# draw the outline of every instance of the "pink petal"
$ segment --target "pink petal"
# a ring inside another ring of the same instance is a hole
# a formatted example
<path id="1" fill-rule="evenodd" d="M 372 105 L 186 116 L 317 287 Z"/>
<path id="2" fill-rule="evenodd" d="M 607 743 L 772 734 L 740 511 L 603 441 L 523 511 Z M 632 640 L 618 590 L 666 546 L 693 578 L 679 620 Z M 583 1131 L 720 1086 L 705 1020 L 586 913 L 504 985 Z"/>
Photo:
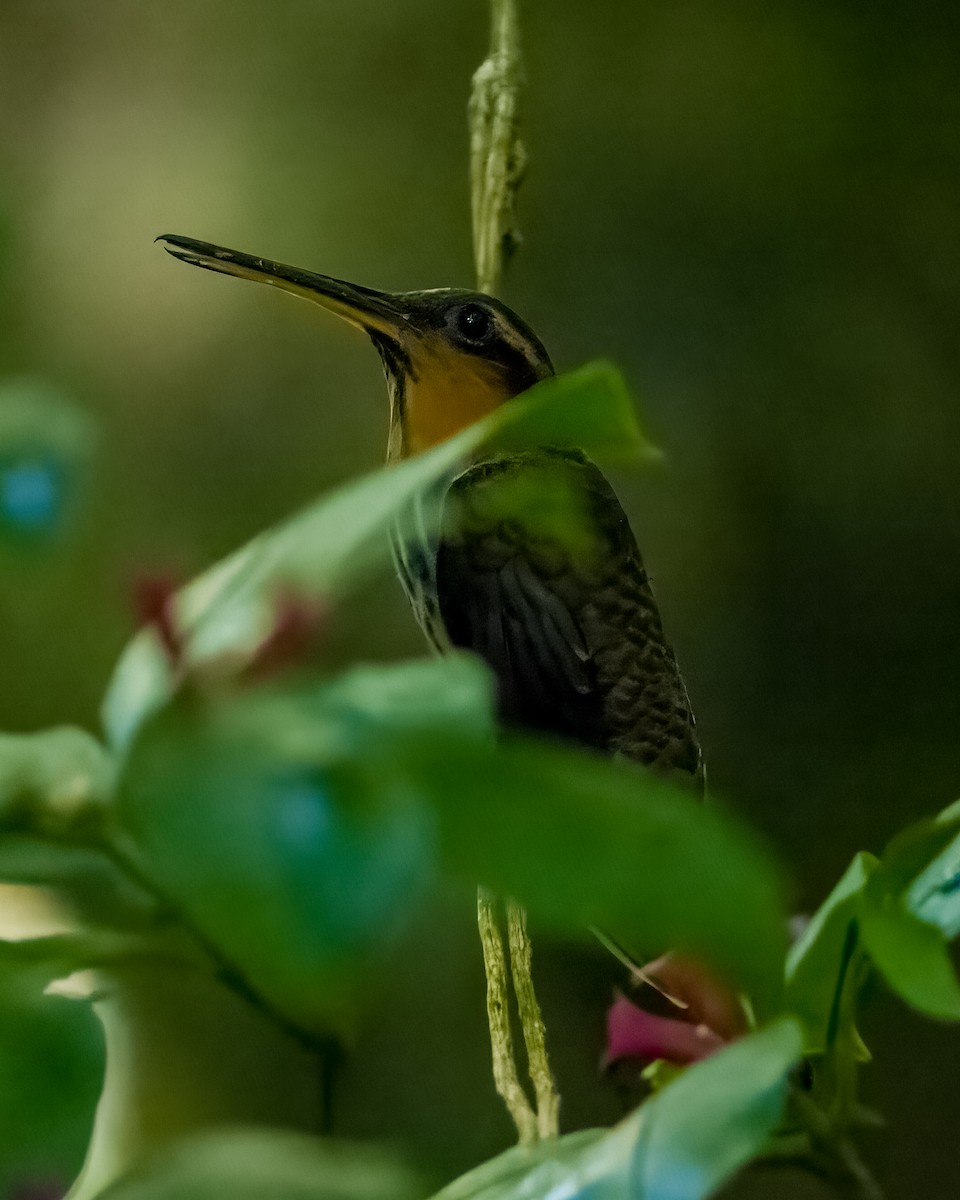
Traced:
<path id="1" fill-rule="evenodd" d="M 661 1059 L 680 1065 L 691 1063 L 704 1058 L 723 1046 L 724 1040 L 705 1025 L 694 1025 L 682 1020 L 657 1016 L 646 1012 L 635 1005 L 622 995 L 618 995 L 607 1016 L 607 1039 L 605 1066 L 624 1058 L 638 1058 L 650 1061 Z"/>

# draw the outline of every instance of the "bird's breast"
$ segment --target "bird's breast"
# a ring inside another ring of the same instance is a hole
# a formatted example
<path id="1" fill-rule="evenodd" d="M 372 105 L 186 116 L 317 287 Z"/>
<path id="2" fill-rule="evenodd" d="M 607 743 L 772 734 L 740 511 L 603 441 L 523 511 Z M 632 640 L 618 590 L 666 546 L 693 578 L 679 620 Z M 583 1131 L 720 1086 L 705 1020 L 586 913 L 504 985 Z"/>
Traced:
<path id="1" fill-rule="evenodd" d="M 443 343 L 423 351 L 412 365 L 412 370 L 403 381 L 402 394 L 405 456 L 420 453 L 448 439 L 492 412 L 512 396 L 502 372 L 496 365 L 481 358 L 458 353 Z"/>

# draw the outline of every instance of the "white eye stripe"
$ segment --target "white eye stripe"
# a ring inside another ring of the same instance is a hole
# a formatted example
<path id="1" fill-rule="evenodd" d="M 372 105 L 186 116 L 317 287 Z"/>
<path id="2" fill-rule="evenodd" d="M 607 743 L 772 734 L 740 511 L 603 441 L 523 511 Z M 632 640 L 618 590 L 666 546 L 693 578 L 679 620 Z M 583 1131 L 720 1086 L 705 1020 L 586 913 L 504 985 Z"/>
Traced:
<path id="1" fill-rule="evenodd" d="M 496 322 L 497 331 L 500 338 L 514 350 L 527 354 L 529 350 L 529 344 L 510 323 L 505 323 L 498 319 Z"/>

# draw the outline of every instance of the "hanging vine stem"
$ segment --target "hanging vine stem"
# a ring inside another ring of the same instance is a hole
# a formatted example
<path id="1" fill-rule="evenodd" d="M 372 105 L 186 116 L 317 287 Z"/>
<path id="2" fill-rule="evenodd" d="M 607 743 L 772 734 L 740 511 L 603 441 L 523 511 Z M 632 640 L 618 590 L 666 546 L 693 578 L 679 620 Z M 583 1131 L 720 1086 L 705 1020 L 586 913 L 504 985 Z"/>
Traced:
<path id="1" fill-rule="evenodd" d="M 493 1075 L 496 1089 L 503 1100 L 516 1127 L 520 1143 L 527 1144 L 536 1140 L 539 1134 L 539 1121 L 520 1082 L 516 1065 L 510 1019 L 508 977 L 505 950 L 498 917 L 498 900 L 490 893 L 481 887 L 478 891 L 478 922 L 487 983 L 487 1011 L 491 1042 Z"/>
<path id="2" fill-rule="evenodd" d="M 526 154 L 519 135 L 520 119 L 520 96 L 523 84 L 523 70 L 519 25 L 519 0 L 492 0 L 492 32 L 490 53 L 475 73 L 469 105 L 472 218 L 474 254 L 479 290 L 492 294 L 497 291 L 503 270 L 520 241 L 516 209 L 517 194 L 525 172 Z"/>
<path id="3" fill-rule="evenodd" d="M 560 1097 L 550 1065 L 545 1038 L 545 1027 L 534 986 L 532 972 L 532 945 L 527 931 L 526 912 L 514 900 L 507 900 L 508 941 L 510 950 L 513 983 L 527 1055 L 529 1073 L 534 1089 L 536 1101 L 537 1135 L 542 1138 L 558 1136 Z"/>
<path id="4" fill-rule="evenodd" d="M 526 156 L 519 134 L 523 71 L 519 24 L 519 0 L 491 0 L 492 26 L 490 54 L 475 73 L 469 107 L 472 220 L 475 263 L 479 290 L 493 295 L 498 290 L 503 270 L 519 243 L 516 197 L 525 172 Z M 521 1143 L 558 1135 L 560 1099 L 548 1059 L 544 1024 L 532 977 L 532 949 L 523 908 L 510 899 L 506 906 L 507 937 L 513 985 L 536 1102 L 535 1111 L 519 1079 L 510 1022 L 510 998 L 504 942 L 497 899 L 481 888 L 478 894 L 478 919 L 487 983 L 487 1006 L 495 1085 L 513 1119 Z"/>

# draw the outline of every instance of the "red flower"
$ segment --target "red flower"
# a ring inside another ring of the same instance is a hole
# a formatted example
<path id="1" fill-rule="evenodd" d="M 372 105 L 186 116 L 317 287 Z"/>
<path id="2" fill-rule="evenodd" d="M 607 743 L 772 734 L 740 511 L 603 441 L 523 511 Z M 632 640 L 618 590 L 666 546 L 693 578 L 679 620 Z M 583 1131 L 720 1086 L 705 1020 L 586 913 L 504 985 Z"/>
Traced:
<path id="1" fill-rule="evenodd" d="M 331 617 L 331 607 L 323 601 L 286 592 L 276 598 L 274 625 L 256 651 L 256 655 L 249 669 L 252 676 L 258 680 L 277 673 L 308 659 L 315 645 L 328 630 Z"/>
<path id="2" fill-rule="evenodd" d="M 248 679 L 258 682 L 307 660 L 318 643 L 328 631 L 332 612 L 330 605 L 322 600 L 285 591 L 272 598 L 273 620 L 269 630 L 256 648 L 240 657 L 226 653 L 203 664 L 194 672 L 202 683 L 205 676 L 216 681 L 222 677 L 244 673 Z M 179 585 L 171 575 L 147 575 L 136 580 L 134 589 L 136 613 L 139 623 L 153 628 L 165 652 L 175 676 L 181 683 L 187 657 L 188 639 L 177 623 L 176 603 Z"/>
<path id="3" fill-rule="evenodd" d="M 669 954 L 636 972 L 637 981 L 662 1008 L 666 1004 L 667 1016 L 650 1012 L 620 994 L 608 1011 L 605 1065 L 609 1066 L 623 1059 L 662 1060 L 678 1065 L 685 1065 L 703 1059 L 746 1030 L 747 1024 L 743 1009 L 735 993 L 698 960 L 680 955 Z"/>

